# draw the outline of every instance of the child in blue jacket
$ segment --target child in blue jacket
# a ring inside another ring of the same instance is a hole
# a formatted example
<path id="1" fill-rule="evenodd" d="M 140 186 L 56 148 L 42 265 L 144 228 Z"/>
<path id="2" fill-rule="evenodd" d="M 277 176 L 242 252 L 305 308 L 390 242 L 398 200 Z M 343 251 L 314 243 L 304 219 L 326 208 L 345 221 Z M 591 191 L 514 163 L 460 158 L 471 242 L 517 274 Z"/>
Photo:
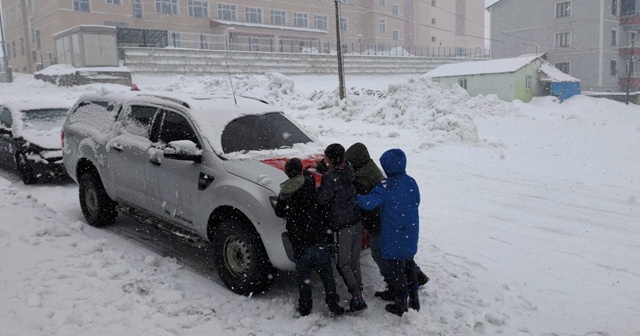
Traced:
<path id="1" fill-rule="evenodd" d="M 386 305 L 385 309 L 389 312 L 400 316 L 408 310 L 408 306 L 418 311 L 420 307 L 418 292 L 418 285 L 413 258 L 417 252 L 419 232 L 419 213 L 420 193 L 416 181 L 406 173 L 406 155 L 401 149 L 392 149 L 385 152 L 380 159 L 381 165 L 387 176 L 386 180 L 381 181 L 368 195 L 357 195 L 358 205 L 366 211 L 380 206 L 380 220 L 381 226 L 380 241 L 381 256 L 389 261 L 390 285 L 395 295 L 395 303 Z"/>

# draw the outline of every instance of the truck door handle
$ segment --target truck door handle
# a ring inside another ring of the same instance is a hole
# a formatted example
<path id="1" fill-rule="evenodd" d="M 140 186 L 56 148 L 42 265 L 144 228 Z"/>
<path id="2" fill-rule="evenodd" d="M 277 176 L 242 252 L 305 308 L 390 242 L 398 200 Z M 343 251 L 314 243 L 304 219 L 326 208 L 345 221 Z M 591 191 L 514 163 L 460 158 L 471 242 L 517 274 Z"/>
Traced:
<path id="1" fill-rule="evenodd" d="M 124 151 L 123 150 L 123 146 L 119 143 L 113 143 L 111 147 L 117 151 L 120 152 Z"/>

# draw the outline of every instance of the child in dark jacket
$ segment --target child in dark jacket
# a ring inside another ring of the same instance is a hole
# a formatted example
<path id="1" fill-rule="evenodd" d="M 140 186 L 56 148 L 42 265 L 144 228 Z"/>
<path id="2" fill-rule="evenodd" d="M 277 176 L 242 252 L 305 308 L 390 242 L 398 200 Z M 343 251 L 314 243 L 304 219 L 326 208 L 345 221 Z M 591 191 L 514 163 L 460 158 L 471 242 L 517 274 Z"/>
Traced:
<path id="1" fill-rule="evenodd" d="M 317 210 L 315 182 L 312 176 L 307 172 L 303 172 L 301 159 L 291 158 L 285 165 L 285 172 L 289 179 L 281 184 L 281 189 L 275 209 L 276 215 L 286 219 L 286 227 L 293 248 L 297 274 L 297 280 L 299 291 L 298 313 L 302 316 L 310 314 L 312 307 L 312 294 L 310 281 L 311 271 L 315 269 L 324 285 L 325 295 L 325 301 L 328 306 L 331 315 L 336 316 L 343 314 L 344 310 L 338 303 L 340 299 L 336 289 L 336 285 L 331 264 L 331 259 L 325 237 L 328 228 L 322 224 Z"/>
<path id="2" fill-rule="evenodd" d="M 395 303 L 386 305 L 385 309 L 389 312 L 400 316 L 407 311 L 407 300 L 409 296 L 409 306 L 418 311 L 420 307 L 415 264 L 413 258 L 417 252 L 419 232 L 419 213 L 420 193 L 416 181 L 406 173 L 406 157 L 403 151 L 399 149 L 392 149 L 385 152 L 380 159 L 381 164 L 388 178 L 381 182 L 367 195 L 358 195 L 358 204 L 362 209 L 370 210 L 380 206 L 380 220 L 381 224 L 380 247 L 382 257 L 388 261 L 389 273 L 389 283 L 395 295 Z"/>
<path id="3" fill-rule="evenodd" d="M 343 146 L 336 143 L 328 146 L 325 150 L 325 159 L 329 169 L 323 174 L 321 183 L 318 189 L 318 203 L 327 207 L 331 224 L 331 229 L 335 236 L 336 249 L 337 251 L 336 264 L 351 295 L 350 307 L 347 313 L 356 314 L 361 313 L 367 309 L 367 305 L 362 295 L 362 276 L 360 266 L 360 256 L 362 240 L 362 227 L 356 199 L 355 174 L 352 167 L 344 160 L 345 150 Z"/>

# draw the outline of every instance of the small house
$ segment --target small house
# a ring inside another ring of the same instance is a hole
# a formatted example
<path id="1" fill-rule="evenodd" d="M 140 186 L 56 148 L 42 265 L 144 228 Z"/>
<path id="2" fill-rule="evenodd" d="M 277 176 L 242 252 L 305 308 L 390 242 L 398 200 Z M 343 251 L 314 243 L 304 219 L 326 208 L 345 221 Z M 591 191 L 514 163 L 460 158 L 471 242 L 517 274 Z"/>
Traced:
<path id="1" fill-rule="evenodd" d="M 479 61 L 445 64 L 430 71 L 425 75 L 436 81 L 449 86 L 457 84 L 468 91 L 471 96 L 495 94 L 501 99 L 506 101 L 521 100 L 528 103 L 534 96 L 554 95 L 563 100 L 580 93 L 580 81 L 560 71 L 538 56 L 533 54 L 514 58 Z"/>

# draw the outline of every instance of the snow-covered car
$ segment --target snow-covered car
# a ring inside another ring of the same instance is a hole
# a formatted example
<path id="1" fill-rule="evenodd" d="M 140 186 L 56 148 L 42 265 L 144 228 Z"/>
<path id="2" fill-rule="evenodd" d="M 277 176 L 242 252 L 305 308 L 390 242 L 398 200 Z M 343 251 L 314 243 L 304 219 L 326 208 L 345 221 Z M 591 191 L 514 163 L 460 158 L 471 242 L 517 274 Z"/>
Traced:
<path id="1" fill-rule="evenodd" d="M 46 180 L 59 180 L 68 178 L 62 162 L 62 156 L 60 136 L 61 128 L 66 118 L 69 106 L 61 102 L 36 100 L 32 101 L 18 100 L 14 101 L 0 101 L 0 160 L 5 166 L 16 168 L 25 184 L 31 184 Z"/>
<path id="2" fill-rule="evenodd" d="M 312 136 L 276 108 L 256 99 L 230 96 L 192 96 L 174 93 L 124 92 L 105 94 L 91 94 L 81 97 L 71 109 L 62 133 L 64 164 L 69 175 L 79 183 L 80 206 L 89 225 L 102 226 L 113 223 L 118 213 L 123 212 L 163 227 L 183 237 L 212 243 L 215 263 L 224 284 L 234 292 L 244 295 L 264 290 L 272 284 L 278 270 L 294 270 L 294 264 L 287 256 L 282 237 L 285 227 L 284 220 L 275 216 L 274 207 L 281 183 L 287 179 L 282 169 L 286 156 L 308 158 L 308 154 L 321 152 Z"/>

